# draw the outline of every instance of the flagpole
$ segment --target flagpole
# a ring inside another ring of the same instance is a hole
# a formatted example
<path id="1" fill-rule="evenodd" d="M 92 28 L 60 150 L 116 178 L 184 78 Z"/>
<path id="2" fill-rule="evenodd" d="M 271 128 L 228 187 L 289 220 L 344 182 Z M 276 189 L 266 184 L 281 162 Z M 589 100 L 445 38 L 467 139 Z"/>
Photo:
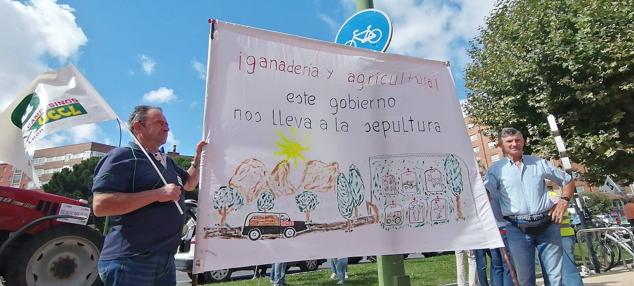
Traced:
<path id="1" fill-rule="evenodd" d="M 132 132 L 126 122 L 123 122 L 117 115 L 117 120 L 121 123 L 122 123 L 125 128 L 131 136 L 136 144 L 137 144 L 148 159 L 150 163 L 159 176 L 165 186 L 166 185 L 168 184 L 166 180 L 162 174 L 159 170 L 156 164 L 144 147 L 141 145 L 137 138 Z M 173 201 L 181 215 L 184 213 L 178 201 Z"/>

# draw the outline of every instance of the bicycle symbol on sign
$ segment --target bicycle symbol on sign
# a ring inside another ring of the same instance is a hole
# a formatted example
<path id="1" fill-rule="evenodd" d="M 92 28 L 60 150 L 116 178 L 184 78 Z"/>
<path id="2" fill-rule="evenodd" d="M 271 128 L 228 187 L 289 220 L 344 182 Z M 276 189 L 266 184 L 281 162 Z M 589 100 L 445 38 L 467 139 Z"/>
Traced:
<path id="1" fill-rule="evenodd" d="M 352 39 L 346 42 L 345 45 L 356 47 L 357 45 L 357 41 L 362 44 L 369 42 L 370 44 L 374 44 L 380 41 L 382 34 L 381 30 L 377 28 L 378 29 L 371 29 L 371 25 L 368 25 L 366 29 L 360 32 L 357 28 L 353 33 Z"/>

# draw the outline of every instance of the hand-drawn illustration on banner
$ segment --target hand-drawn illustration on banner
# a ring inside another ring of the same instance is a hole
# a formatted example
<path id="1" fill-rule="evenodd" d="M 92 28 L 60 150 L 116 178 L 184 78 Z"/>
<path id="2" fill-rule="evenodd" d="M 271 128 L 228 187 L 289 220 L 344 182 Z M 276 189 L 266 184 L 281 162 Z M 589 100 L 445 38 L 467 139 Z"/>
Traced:
<path id="1" fill-rule="evenodd" d="M 389 54 L 376 53 L 342 45 L 321 42 L 215 21 L 210 45 L 204 131 L 211 139 L 202 160 L 194 272 L 198 273 L 214 269 L 322 258 L 500 247 L 501 241 L 477 167 L 449 70 L 445 63 Z"/>

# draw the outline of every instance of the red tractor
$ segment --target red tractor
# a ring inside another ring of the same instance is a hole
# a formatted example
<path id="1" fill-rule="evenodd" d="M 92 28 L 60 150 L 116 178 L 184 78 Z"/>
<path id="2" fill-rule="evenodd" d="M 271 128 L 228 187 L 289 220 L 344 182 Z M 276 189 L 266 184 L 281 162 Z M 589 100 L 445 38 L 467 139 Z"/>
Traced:
<path id="1" fill-rule="evenodd" d="M 100 285 L 101 281 L 98 276 L 97 263 L 103 242 L 103 236 L 92 227 L 86 225 L 91 212 L 84 202 L 39 191 L 20 189 L 0 186 L 0 276 L 4 277 L 7 286 L 56 285 Z"/>

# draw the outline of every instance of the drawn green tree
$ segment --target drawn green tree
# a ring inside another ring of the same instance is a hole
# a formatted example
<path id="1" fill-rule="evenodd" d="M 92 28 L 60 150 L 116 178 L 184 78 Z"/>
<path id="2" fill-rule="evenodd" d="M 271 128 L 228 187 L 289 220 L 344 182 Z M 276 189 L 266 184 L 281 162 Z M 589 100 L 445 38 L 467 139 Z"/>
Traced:
<path id="1" fill-rule="evenodd" d="M 227 216 L 231 211 L 235 211 L 241 208 L 244 204 L 244 200 L 240 194 L 234 189 L 230 187 L 226 186 L 221 186 L 214 194 L 212 200 L 213 200 L 213 208 L 219 211 L 220 219 L 219 226 L 224 227 L 226 224 L 226 220 Z"/>
<path id="2" fill-rule="evenodd" d="M 455 155 L 451 154 L 445 157 L 444 164 L 444 168 L 446 176 L 447 185 L 448 185 L 451 192 L 456 198 L 456 214 L 458 219 L 463 219 L 462 210 L 461 212 L 460 196 L 464 189 L 463 182 L 462 173 L 459 160 Z"/>
<path id="3" fill-rule="evenodd" d="M 295 198 L 299 211 L 305 213 L 305 219 L 307 223 L 311 221 L 310 218 L 310 212 L 315 210 L 319 202 L 316 194 L 310 191 L 305 191 L 295 196 Z"/>
<path id="4" fill-rule="evenodd" d="M 358 211 L 358 207 L 361 206 L 364 201 L 364 197 L 365 191 L 364 183 L 360 172 L 358 168 L 353 164 L 349 168 L 348 185 L 349 185 L 352 198 L 353 202 L 354 214 L 356 220 L 359 216 Z"/>
<path id="5" fill-rule="evenodd" d="M 344 173 L 340 173 L 337 177 L 336 191 L 337 195 L 338 210 L 343 218 L 346 219 L 346 232 L 352 231 L 352 217 L 354 206 L 353 198 L 349 183 Z"/>
<path id="6" fill-rule="evenodd" d="M 257 203 L 257 207 L 259 211 L 266 212 L 274 208 L 275 203 L 274 205 L 275 195 L 270 191 L 266 191 L 262 193 L 258 196 Z"/>

